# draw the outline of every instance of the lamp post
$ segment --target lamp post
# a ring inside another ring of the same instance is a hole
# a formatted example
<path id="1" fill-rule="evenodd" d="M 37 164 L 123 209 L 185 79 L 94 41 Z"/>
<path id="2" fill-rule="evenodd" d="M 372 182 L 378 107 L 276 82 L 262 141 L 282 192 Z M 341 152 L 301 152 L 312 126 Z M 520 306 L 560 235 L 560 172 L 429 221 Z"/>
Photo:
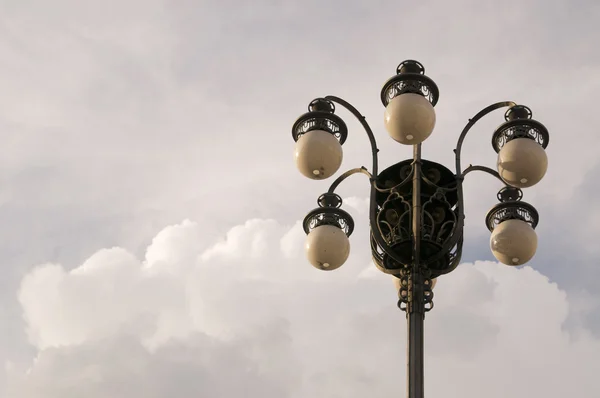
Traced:
<path id="1" fill-rule="evenodd" d="M 484 171 L 506 184 L 497 194 L 499 202 L 486 214 L 486 225 L 491 232 L 490 249 L 499 262 L 512 266 L 522 265 L 534 256 L 537 246 L 536 226 L 540 217 L 534 207 L 522 201 L 522 188 L 528 188 L 539 182 L 546 173 L 547 161 L 545 150 L 549 140 L 548 130 L 540 123 L 534 120 L 530 109 L 510 101 L 496 103 L 482 110 L 469 120 L 460 135 L 455 149 L 456 169 L 455 174 L 440 164 L 421 158 L 421 145 L 433 131 L 436 121 L 434 108 L 439 98 L 438 86 L 425 73 L 423 64 L 409 59 L 398 66 L 397 74 L 384 83 L 380 99 L 385 107 L 385 126 L 391 138 L 401 144 L 413 146 L 413 158 L 401 161 L 378 172 L 378 147 L 372 130 L 359 111 L 343 99 L 333 96 L 315 99 L 309 105 L 309 111 L 298 118 L 291 131 L 296 142 L 295 159 L 299 171 L 308 178 L 318 180 L 329 178 L 339 170 L 343 156 L 342 146 L 348 135 L 347 125 L 335 112 L 335 104 L 341 105 L 357 118 L 370 139 L 373 160 L 371 171 L 363 167 L 351 169 L 339 176 L 318 200 L 318 206 L 305 217 L 303 227 L 307 235 L 305 248 L 308 260 L 316 268 L 330 271 L 339 268 L 348 258 L 350 251 L 349 237 L 355 227 L 350 215 L 341 209 L 342 199 L 335 192 L 336 187 L 349 176 L 362 173 L 370 180 L 370 208 L 369 212 L 370 240 L 374 264 L 381 271 L 394 277 L 398 292 L 398 307 L 407 313 L 407 397 L 424 398 L 424 320 L 426 312 L 433 308 L 433 288 L 438 278 L 454 270 L 459 263 L 462 251 L 464 219 L 463 179 L 471 171 Z M 464 139 L 474 124 L 485 115 L 500 108 L 506 108 L 505 121 L 492 134 L 492 145 L 497 154 L 497 171 L 485 166 L 469 166 L 463 170 L 461 164 L 461 150 Z"/>

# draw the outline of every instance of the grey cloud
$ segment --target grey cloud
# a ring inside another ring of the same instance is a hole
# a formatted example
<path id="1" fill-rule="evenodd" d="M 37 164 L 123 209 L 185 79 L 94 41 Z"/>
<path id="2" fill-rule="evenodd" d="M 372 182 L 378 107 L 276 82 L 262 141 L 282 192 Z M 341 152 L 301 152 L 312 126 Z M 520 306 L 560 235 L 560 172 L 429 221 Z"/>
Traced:
<path id="1" fill-rule="evenodd" d="M 35 368 L 25 379 L 13 378 L 9 384 L 7 398 L 37 398 L 41 396 L 50 398 L 89 397 L 163 397 L 174 394 L 187 396 L 226 397 L 240 396 L 291 397 L 290 390 L 293 385 L 285 378 L 276 378 L 273 374 L 265 375 L 256 360 L 256 351 L 260 353 L 266 349 L 273 351 L 272 347 L 266 347 L 255 340 L 230 343 L 218 343 L 202 335 L 198 335 L 184 344 L 174 342 L 152 353 L 143 348 L 137 340 L 125 336 L 69 348 L 49 349 L 41 352 L 36 360 Z"/>
<path id="2" fill-rule="evenodd" d="M 79 269 L 66 273 L 57 268 L 38 268 L 23 281 L 21 298 L 29 329 L 42 338 L 35 343 L 41 348 L 28 373 L 19 367 L 10 370 L 10 396 L 60 396 L 68 389 L 91 396 L 118 393 L 171 395 L 175 391 L 235 394 L 241 385 L 249 396 L 260 394 L 299 397 L 311 393 L 319 397 L 341 394 L 355 398 L 372 390 L 374 396 L 386 396 L 403 388 L 398 373 L 404 360 L 404 314 L 396 308 L 391 279 L 378 273 L 366 278 L 355 258 L 336 273 L 315 272 L 301 257 L 290 257 L 285 264 L 279 262 L 285 253 L 274 250 L 287 228 L 275 222 L 255 220 L 232 229 L 227 238 L 205 251 L 195 236 L 200 226 L 165 229 L 147 253 L 157 253 L 140 262 L 124 251 L 115 249 L 94 255 Z M 572 376 L 579 393 L 595 391 L 587 384 L 592 375 L 585 371 L 594 357 L 599 342 L 587 335 L 573 340 L 561 327 L 569 310 L 569 297 L 531 268 L 516 269 L 488 263 L 464 266 L 439 282 L 436 291 L 436 308 L 428 316 L 428 390 L 437 395 L 445 391 L 476 396 L 478 390 L 494 384 L 490 397 L 537 390 L 550 397 L 564 393 L 564 386 L 539 383 L 551 373 Z M 126 320 L 137 319 L 141 312 L 150 316 L 143 329 Z M 162 336 L 158 345 L 149 350 L 147 342 L 153 331 Z M 94 307 L 93 317 L 82 319 L 81 309 Z M 222 375 L 236 379 L 239 385 L 224 384 Z M 510 386 L 498 384 L 507 377 L 514 378 Z M 266 239 L 267 245 L 255 245 L 256 239 Z M 186 306 L 180 305 L 182 295 L 187 295 Z M 356 242 L 360 252 L 369 246 Z M 211 338 L 196 334 L 206 330 Z M 296 244 L 301 244 L 302 236 L 296 236 Z M 515 367 L 527 372 L 512 373 Z M 463 375 L 470 374 L 470 385 Z"/>
<path id="3" fill-rule="evenodd" d="M 390 145 L 383 130 L 378 91 L 400 60 L 413 57 L 421 60 L 442 91 L 438 112 L 439 125 L 425 149 L 426 156 L 452 165 L 451 147 L 467 118 L 491 101 L 513 99 L 531 105 L 535 115 L 551 129 L 550 169 L 546 180 L 525 195 L 541 211 L 540 248 L 533 266 L 572 292 L 584 287 L 596 295 L 597 253 L 582 250 L 580 244 L 594 245 L 595 227 L 587 222 L 596 172 L 590 172 L 587 197 L 576 189 L 582 176 L 572 170 L 590 170 L 596 156 L 598 116 L 593 107 L 599 86 L 596 23 L 600 7 L 591 1 L 428 2 L 266 1 L 253 2 L 127 1 L 86 4 L 74 1 L 16 1 L 2 2 L 0 123 L 4 135 L 0 161 L 1 198 L 2 311 L 7 315 L 0 357 L 30 357 L 31 349 L 24 341 L 23 325 L 15 297 L 18 281 L 34 264 L 57 260 L 70 270 L 99 248 L 121 245 L 141 256 L 151 237 L 164 226 L 188 217 L 212 225 L 203 240 L 221 236 L 232 226 L 254 217 L 273 218 L 292 224 L 314 206 L 316 197 L 327 189 L 327 183 L 309 184 L 293 171 L 290 125 L 313 97 L 337 93 L 359 106 L 377 132 L 384 167 L 410 155 L 408 149 Z M 494 200 L 494 186 L 477 181 L 468 189 L 469 231 L 465 259 L 490 259 L 486 232 L 480 219 Z M 482 123 L 465 146 L 465 162 L 493 164 L 494 154 L 489 147 L 489 134 L 501 120 L 501 113 Z M 345 148 L 344 168 L 370 164 L 366 138 L 347 114 L 343 114 L 352 131 Z M 359 290 L 338 302 L 389 299 L 388 294 Z M 366 182 L 357 180 L 341 188 L 344 196 L 366 196 Z M 368 249 L 352 255 L 368 262 Z M 355 240 L 366 240 L 365 229 L 356 233 Z M 337 374 L 340 378 L 357 374 L 352 369 Z M 581 241 L 575 230 L 587 230 Z M 596 330 L 592 314 L 587 323 Z"/>

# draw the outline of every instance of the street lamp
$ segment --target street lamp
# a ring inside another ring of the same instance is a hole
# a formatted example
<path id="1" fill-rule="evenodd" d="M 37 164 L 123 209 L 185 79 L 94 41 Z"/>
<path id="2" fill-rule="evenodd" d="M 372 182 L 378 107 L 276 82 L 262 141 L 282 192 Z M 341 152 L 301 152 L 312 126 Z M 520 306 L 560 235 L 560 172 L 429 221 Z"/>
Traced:
<path id="1" fill-rule="evenodd" d="M 351 169 L 339 176 L 318 200 L 318 206 L 305 217 L 303 224 L 307 237 L 305 249 L 309 262 L 318 269 L 332 271 L 343 265 L 350 253 L 349 239 L 355 225 L 350 215 L 341 209 L 342 199 L 334 192 L 338 185 L 349 176 L 360 173 L 367 175 L 370 182 L 370 240 L 374 264 L 383 272 L 394 276 L 399 298 L 398 305 L 406 313 L 408 329 L 407 394 L 409 398 L 422 398 L 424 394 L 423 361 L 423 328 L 425 313 L 433 308 L 433 289 L 438 277 L 453 271 L 459 263 L 462 253 L 464 218 L 463 179 L 471 171 L 484 171 L 506 184 L 497 194 L 499 202 L 486 215 L 486 224 L 491 233 L 490 248 L 497 261 L 512 266 L 522 265 L 533 257 L 537 248 L 537 237 L 535 230 L 539 217 L 534 207 L 522 201 L 522 189 L 536 185 L 544 176 L 547 169 L 547 157 L 545 151 L 549 141 L 548 129 L 534 119 L 528 107 L 508 101 L 490 105 L 471 118 L 460 135 L 455 149 L 456 173 L 440 164 L 421 158 L 421 144 L 433 131 L 436 121 L 434 108 L 439 98 L 438 86 L 425 73 L 423 64 L 408 59 L 398 66 L 397 73 L 385 83 L 381 93 L 386 128 L 391 138 L 399 143 L 413 146 L 413 158 L 401 161 L 378 173 L 378 148 L 371 128 L 358 110 L 341 98 L 330 96 L 313 100 L 307 112 L 294 123 L 292 133 L 296 142 L 295 159 L 299 171 L 308 178 L 319 180 L 328 178 L 337 172 L 342 162 L 342 147 L 349 131 L 343 120 L 335 114 L 335 104 L 341 105 L 358 119 L 370 139 L 373 160 L 371 172 L 364 167 Z M 466 135 L 477 121 L 489 113 L 506 106 L 505 120 L 492 135 L 492 146 L 498 154 L 496 171 L 488 167 L 471 165 L 463 170 L 461 166 L 461 148 Z"/>

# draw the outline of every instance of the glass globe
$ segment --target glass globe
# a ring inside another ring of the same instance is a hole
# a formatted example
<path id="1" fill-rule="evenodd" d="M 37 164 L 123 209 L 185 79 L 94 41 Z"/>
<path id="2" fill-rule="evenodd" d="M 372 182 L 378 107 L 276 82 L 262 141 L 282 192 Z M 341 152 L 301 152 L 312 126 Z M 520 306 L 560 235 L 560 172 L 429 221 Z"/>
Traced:
<path id="1" fill-rule="evenodd" d="M 385 110 L 384 117 L 385 126 L 390 136 L 396 141 L 402 144 L 409 145 L 415 145 L 423 142 L 426 138 L 430 136 L 435 126 L 436 119 L 435 110 L 429 101 L 423 96 L 419 94 L 409 93 L 404 93 L 392 99 L 388 104 Z"/>
<path id="2" fill-rule="evenodd" d="M 491 251 L 497 260 L 506 265 L 517 266 L 527 263 L 535 254 L 537 247 L 537 235 L 534 229 L 527 222 L 516 219 L 503 221 L 495 227 L 491 235 L 490 242 Z"/>
<path id="3" fill-rule="evenodd" d="M 321 270 L 334 270 L 343 265 L 349 256 L 350 250 L 350 245 L 348 237 L 344 231 L 338 227 L 330 225 L 322 225 L 313 229 L 307 236 L 305 248 L 307 258 L 313 266 Z"/>
<path id="4" fill-rule="evenodd" d="M 542 146 L 532 139 L 526 138 L 516 138 L 506 143 L 498 153 L 497 167 L 499 174 L 504 181 L 509 185 L 520 188 L 530 187 L 538 183 L 544 176 L 547 170 L 548 162 L 546 153 Z"/>
<path id="5" fill-rule="evenodd" d="M 327 131 L 319 130 L 313 130 L 301 135 L 298 139 L 295 146 L 295 160 L 298 170 L 305 176 L 311 179 L 318 180 L 325 179 L 336 173 L 342 162 L 343 156 L 343 152 L 341 144 L 335 136 Z"/>

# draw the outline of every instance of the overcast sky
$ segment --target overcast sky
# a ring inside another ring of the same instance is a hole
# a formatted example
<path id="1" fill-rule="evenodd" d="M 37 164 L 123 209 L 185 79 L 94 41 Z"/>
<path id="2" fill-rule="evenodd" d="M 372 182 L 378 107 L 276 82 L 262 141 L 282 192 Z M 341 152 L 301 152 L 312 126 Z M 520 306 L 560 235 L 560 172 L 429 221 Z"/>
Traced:
<path id="1" fill-rule="evenodd" d="M 493 262 L 484 217 L 501 186 L 486 175 L 470 174 L 467 180 L 465 264 L 437 282 L 434 309 L 426 318 L 426 393 L 428 397 L 600 397 L 597 375 L 600 355 L 600 184 L 597 94 L 600 89 L 600 3 L 593 0 L 461 0 L 457 1 L 343 0 L 195 0 L 0 0 L 0 362 L 0 398 L 96 398 L 229 397 L 306 398 L 396 397 L 405 395 L 405 318 L 397 308 L 392 280 L 371 265 L 366 217 L 368 185 L 362 176 L 348 181 L 339 191 L 357 224 L 349 261 L 336 272 L 321 272 L 311 267 L 303 256 L 304 234 L 299 223 L 330 183 L 308 181 L 294 169 L 291 126 L 313 98 L 333 93 L 355 104 L 373 125 L 381 152 L 381 169 L 411 156 L 411 148 L 393 142 L 384 131 L 380 89 L 403 59 L 418 59 L 440 89 L 436 129 L 423 148 L 423 157 L 451 166 L 456 138 L 468 119 L 491 102 L 510 100 L 527 105 L 550 132 L 548 173 L 542 183 L 525 191 L 525 199 L 540 211 L 538 253 L 528 266 L 513 269 Z M 463 148 L 463 163 L 494 166 L 496 157 L 490 144 L 492 131 L 504 120 L 498 111 L 477 125 Z M 344 169 L 371 165 L 368 141 L 357 122 L 340 110 L 350 129 L 344 149 Z"/>

